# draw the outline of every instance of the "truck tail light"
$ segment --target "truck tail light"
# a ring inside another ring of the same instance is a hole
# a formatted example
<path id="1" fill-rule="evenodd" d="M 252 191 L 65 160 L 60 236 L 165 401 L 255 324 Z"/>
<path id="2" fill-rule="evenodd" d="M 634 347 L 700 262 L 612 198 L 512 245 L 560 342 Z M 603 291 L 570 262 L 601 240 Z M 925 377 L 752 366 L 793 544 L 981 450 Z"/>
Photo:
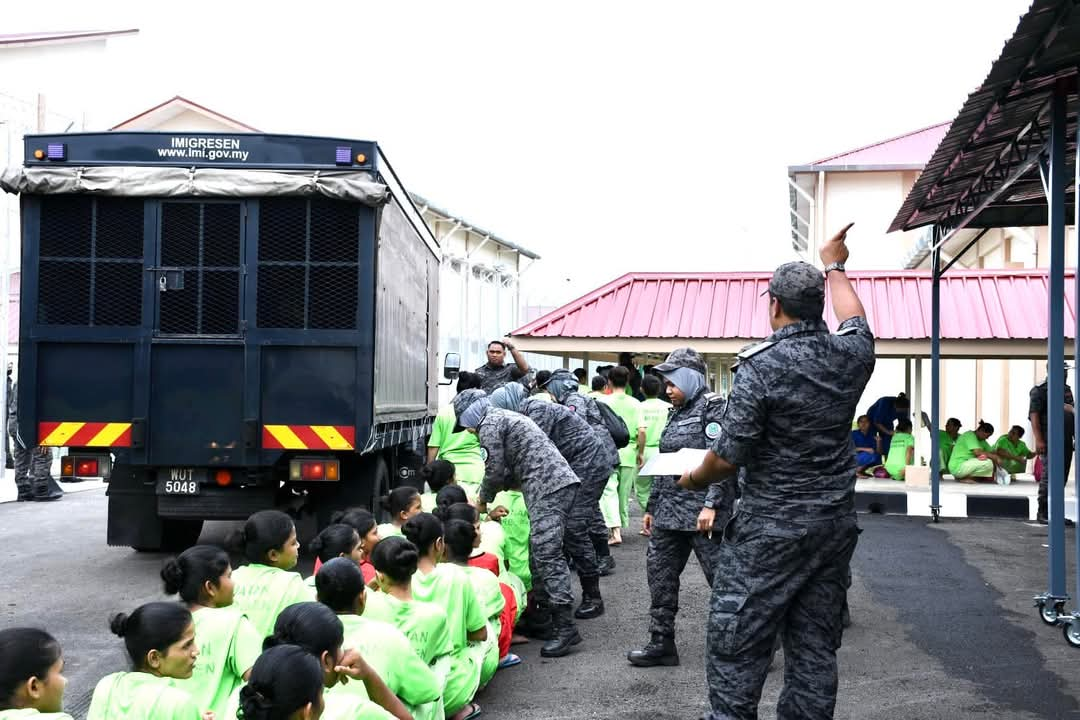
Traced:
<path id="1" fill-rule="evenodd" d="M 224 469 L 220 469 L 215 472 L 214 478 L 217 485 L 221 487 L 228 487 L 232 482 L 232 473 L 228 470 Z"/>
<path id="2" fill-rule="evenodd" d="M 298 458 L 290 461 L 290 481 L 338 481 L 340 477 L 340 462 L 335 459 L 313 458 Z"/>
<path id="3" fill-rule="evenodd" d="M 61 458 L 61 477 L 70 478 L 100 477 L 108 479 L 111 473 L 111 460 L 110 456 L 80 455 L 69 455 Z"/>

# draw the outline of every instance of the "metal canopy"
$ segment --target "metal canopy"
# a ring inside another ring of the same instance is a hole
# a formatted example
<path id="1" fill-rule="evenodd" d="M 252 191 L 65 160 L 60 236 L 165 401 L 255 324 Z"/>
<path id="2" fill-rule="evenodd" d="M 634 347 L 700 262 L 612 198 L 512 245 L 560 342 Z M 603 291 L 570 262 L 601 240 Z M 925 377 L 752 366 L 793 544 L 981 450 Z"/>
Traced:
<path id="1" fill-rule="evenodd" d="M 1075 79 L 1080 59 L 1080 13 L 1074 0 L 1035 0 L 980 87 L 972 92 L 890 226 L 890 232 L 934 224 L 943 230 L 941 241 L 963 227 L 1021 227 L 1048 224 L 1048 213 L 1037 159 L 1049 137 L 1051 95 L 1060 81 L 1066 83 L 1067 92 L 1075 98 Z M 1076 145 L 1076 112 L 1070 112 L 1066 134 L 1070 176 Z M 1070 186 L 1066 195 L 1067 213 L 1072 215 L 1074 191 Z"/>

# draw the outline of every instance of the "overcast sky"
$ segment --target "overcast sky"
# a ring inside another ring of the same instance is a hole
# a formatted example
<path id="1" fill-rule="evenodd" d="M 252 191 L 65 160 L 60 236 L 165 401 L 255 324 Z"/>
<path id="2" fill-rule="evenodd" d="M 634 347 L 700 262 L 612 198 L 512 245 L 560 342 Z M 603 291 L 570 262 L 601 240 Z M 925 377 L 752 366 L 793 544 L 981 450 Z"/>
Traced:
<path id="1" fill-rule="evenodd" d="M 630 270 L 767 270 L 791 255 L 785 168 L 950 119 L 996 58 L 1031 0 L 907 0 L 903 4 L 842 0 L 755 2 L 403 2 L 103 2 L 6 1 L 3 32 L 138 27 L 140 36 L 112 43 L 123 75 L 82 84 L 93 117 L 106 127 L 178 93 L 266 131 L 335 135 L 380 141 L 407 186 L 452 212 L 544 256 L 527 276 L 529 301 L 558 304 Z"/>

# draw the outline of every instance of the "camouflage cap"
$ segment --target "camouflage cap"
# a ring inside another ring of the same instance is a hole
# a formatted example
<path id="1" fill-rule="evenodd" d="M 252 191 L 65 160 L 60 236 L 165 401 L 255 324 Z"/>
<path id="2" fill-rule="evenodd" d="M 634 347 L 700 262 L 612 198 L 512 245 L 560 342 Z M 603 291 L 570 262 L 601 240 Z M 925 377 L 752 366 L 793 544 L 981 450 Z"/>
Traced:
<path id="1" fill-rule="evenodd" d="M 655 371 L 661 373 L 667 372 L 679 368 L 689 368 L 698 371 L 704 375 L 707 371 L 706 365 L 700 354 L 692 348 L 687 347 L 676 349 L 669 354 L 664 362 L 654 367 Z"/>
<path id="2" fill-rule="evenodd" d="M 801 261 L 796 261 L 783 264 L 775 270 L 768 287 L 767 292 L 774 296 L 795 302 L 806 303 L 823 303 L 825 295 L 825 277 L 823 273 L 812 265 Z"/>

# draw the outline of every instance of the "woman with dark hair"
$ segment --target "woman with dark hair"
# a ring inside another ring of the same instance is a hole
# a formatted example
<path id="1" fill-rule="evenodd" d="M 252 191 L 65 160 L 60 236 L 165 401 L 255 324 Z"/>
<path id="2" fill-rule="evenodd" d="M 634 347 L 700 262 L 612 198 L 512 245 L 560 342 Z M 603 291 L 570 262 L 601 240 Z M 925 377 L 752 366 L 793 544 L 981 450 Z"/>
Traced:
<path id="1" fill-rule="evenodd" d="M 195 700 L 185 691 L 173 686 L 173 681 L 191 678 L 198 654 L 191 612 L 179 603 L 151 602 L 138 608 L 130 615 L 119 613 L 110 620 L 110 628 L 114 634 L 123 638 L 133 671 L 114 673 L 103 678 L 95 688 L 86 720 L 201 720 L 203 715 Z"/>
<path id="2" fill-rule="evenodd" d="M 221 715 L 226 709 L 230 696 L 244 683 L 261 651 L 263 638 L 244 614 L 232 606 L 234 587 L 229 557 L 222 549 L 213 546 L 197 545 L 166 561 L 161 572 L 165 594 L 179 596 L 192 615 L 199 654 L 204 659 L 196 664 L 190 679 L 174 681 L 174 685 L 186 691 L 202 709 Z"/>
<path id="3" fill-rule="evenodd" d="M 420 469 L 419 476 L 428 488 L 428 492 L 421 493 L 421 511 L 430 513 L 436 506 L 437 494 L 445 487 L 452 486 L 456 483 L 455 475 L 456 471 L 453 463 L 443 459 L 437 459 L 428 463 Z"/>
<path id="4" fill-rule="evenodd" d="M 63 712 L 63 696 L 67 681 L 63 675 L 64 661 L 59 643 L 48 633 L 34 628 L 12 628 L 0 631 L 0 720 L 72 720 L 71 716 Z"/>
<path id="5" fill-rule="evenodd" d="M 234 585 L 234 604 L 252 621 L 261 638 L 269 634 L 279 613 L 290 604 L 312 600 L 315 594 L 305 585 L 302 576 L 292 571 L 297 564 L 299 549 L 295 526 L 288 514 L 275 510 L 264 510 L 251 515 L 242 529 L 232 534 L 225 542 L 228 548 L 245 556 L 248 564 L 238 568 L 232 574 Z"/>
<path id="6" fill-rule="evenodd" d="M 390 515 L 391 522 L 380 524 L 377 529 L 380 539 L 401 535 L 401 528 L 407 520 L 417 513 L 421 512 L 421 501 L 420 494 L 416 488 L 407 485 L 396 488 L 380 498 L 381 508 Z"/>
<path id="7" fill-rule="evenodd" d="M 997 455 L 993 452 L 988 440 L 995 428 L 989 423 L 980 420 L 975 430 L 963 433 L 958 438 L 950 456 L 948 467 L 949 471 L 958 482 L 971 484 L 981 481 L 991 482 L 999 463 Z"/>
<path id="8" fill-rule="evenodd" d="M 366 594 L 362 573 L 355 564 L 346 558 L 337 558 L 329 561 L 321 568 L 316 578 L 319 601 L 336 613 L 344 628 L 344 646 L 357 651 L 366 659 L 391 690 L 404 702 L 416 720 L 443 720 L 444 709 L 441 700 L 443 689 L 442 681 L 413 649 L 409 639 L 393 625 L 364 617 Z M 363 689 L 354 683 L 333 688 L 330 693 L 359 694 L 366 699 Z"/>
<path id="9" fill-rule="evenodd" d="M 331 524 L 344 524 L 349 525 L 355 529 L 360 539 L 359 550 L 362 556 L 360 567 L 364 575 L 366 582 L 370 584 L 375 578 L 375 570 L 370 560 L 375 547 L 380 541 L 377 525 L 374 515 L 368 510 L 364 508 L 352 508 L 347 510 L 335 512 L 331 517 Z M 317 573 L 321 563 L 316 559 L 315 572 Z"/>
<path id="10" fill-rule="evenodd" d="M 317 660 L 305 650 L 295 645 L 281 645 L 272 648 L 261 654 L 252 669 L 250 680 L 240 691 L 238 702 L 239 715 L 245 720 L 319 720 L 323 715 L 323 672 Z"/>

